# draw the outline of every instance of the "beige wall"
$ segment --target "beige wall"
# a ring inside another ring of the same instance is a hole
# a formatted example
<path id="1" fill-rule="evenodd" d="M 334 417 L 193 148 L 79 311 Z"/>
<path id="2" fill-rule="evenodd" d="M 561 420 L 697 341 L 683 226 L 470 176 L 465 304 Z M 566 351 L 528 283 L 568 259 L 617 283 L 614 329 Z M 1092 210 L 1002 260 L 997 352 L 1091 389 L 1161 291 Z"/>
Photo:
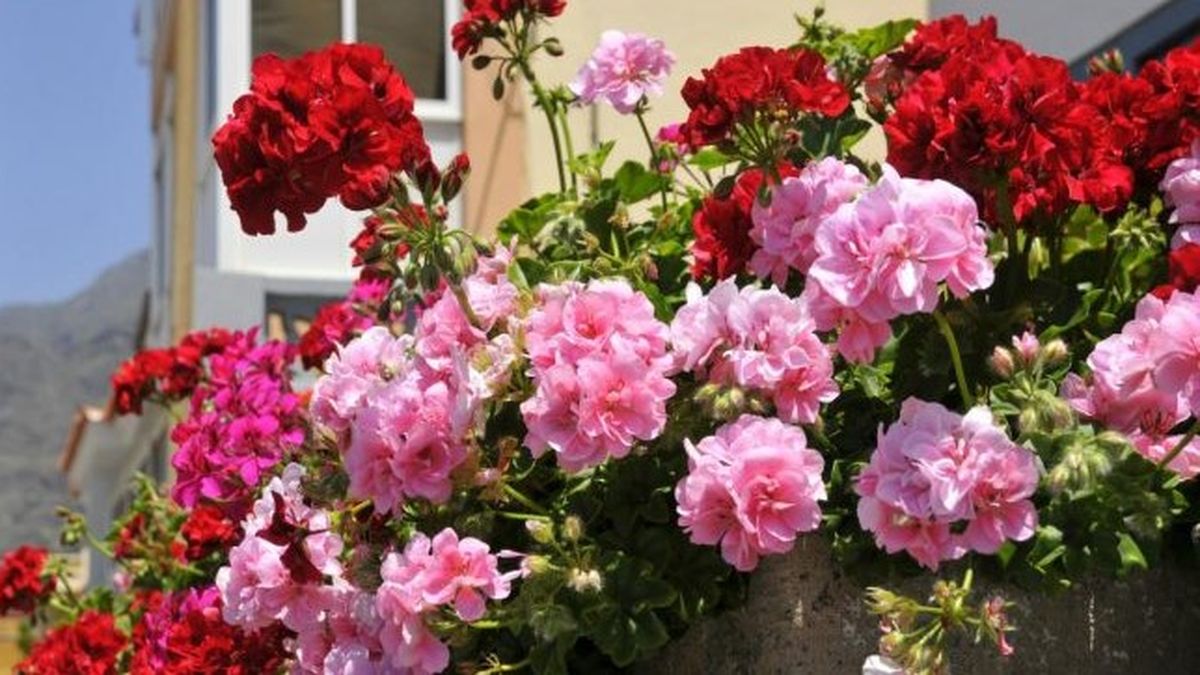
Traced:
<path id="1" fill-rule="evenodd" d="M 795 42 L 799 34 L 793 15 L 810 15 L 815 4 L 814 0 L 744 0 L 740 2 L 686 0 L 577 0 L 569 4 L 566 12 L 551 23 L 549 33 L 560 38 L 567 51 L 563 57 L 555 59 L 542 58 L 537 65 L 538 76 L 547 86 L 569 82 L 590 53 L 603 30 L 613 28 L 661 37 L 678 60 L 662 97 L 654 101 L 647 120 L 653 134 L 660 125 L 685 119 L 686 109 L 678 93 L 687 77 L 698 74 L 718 57 L 744 46 L 757 44 L 783 46 Z M 596 137 L 618 139 L 613 158 L 614 165 L 627 158 L 644 158 L 647 151 L 635 118 L 616 114 L 610 107 L 599 105 L 595 113 L 583 108 L 572 112 L 572 126 L 577 152 L 587 147 L 591 136 L 591 117 L 594 113 Z M 863 27 L 890 19 L 911 16 L 920 18 L 927 15 L 927 0 L 890 0 L 886 2 L 847 0 L 833 0 L 826 3 L 829 20 L 848 27 Z M 529 183 L 534 193 L 556 189 L 557 181 L 552 161 L 553 149 L 543 118 L 534 111 L 527 111 L 528 129 L 526 141 Z"/>

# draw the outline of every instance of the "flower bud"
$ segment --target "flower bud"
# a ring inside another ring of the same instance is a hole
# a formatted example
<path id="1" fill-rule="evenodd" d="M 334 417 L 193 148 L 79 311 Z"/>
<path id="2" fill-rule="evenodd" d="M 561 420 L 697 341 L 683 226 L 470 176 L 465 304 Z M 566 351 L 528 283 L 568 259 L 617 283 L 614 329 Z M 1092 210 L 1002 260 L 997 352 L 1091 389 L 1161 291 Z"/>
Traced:
<path id="1" fill-rule="evenodd" d="M 460 191 L 464 182 L 470 171 L 470 162 L 466 153 L 458 153 L 443 173 L 441 192 L 443 202 L 450 202 Z"/>
<path id="2" fill-rule="evenodd" d="M 551 569 L 551 565 L 549 561 L 546 557 L 538 555 L 530 555 L 523 558 L 521 562 L 522 570 L 529 576 L 544 574 Z"/>
<path id="3" fill-rule="evenodd" d="M 1113 48 L 1093 57 L 1088 62 L 1088 70 L 1090 75 L 1095 76 L 1106 72 L 1110 72 L 1119 74 L 1125 71 L 1125 66 L 1124 59 L 1120 50 Z"/>
<path id="4" fill-rule="evenodd" d="M 543 544 L 548 544 L 554 540 L 553 529 L 550 523 L 542 520 L 531 520 L 525 521 L 525 526 L 532 539 L 537 542 Z"/>
<path id="5" fill-rule="evenodd" d="M 1029 331 L 1025 331 L 1021 336 L 1012 338 L 1012 343 L 1018 358 L 1023 366 L 1029 366 L 1034 363 L 1040 350 L 1040 344 L 1037 337 Z"/>
<path id="6" fill-rule="evenodd" d="M 1012 354 L 1008 349 L 997 346 L 988 360 L 989 367 L 1000 377 L 1006 379 L 1012 376 L 1015 366 Z"/>
<path id="7" fill-rule="evenodd" d="M 441 182 L 441 173 L 431 160 L 425 160 L 413 170 L 413 178 L 418 188 L 427 201 L 437 192 Z"/>
<path id="8" fill-rule="evenodd" d="M 1057 365 L 1063 362 L 1067 359 L 1069 352 L 1067 346 L 1063 340 L 1059 339 L 1054 339 L 1043 346 L 1041 354 L 1045 364 L 1051 366 Z"/>
<path id="9" fill-rule="evenodd" d="M 582 537 L 584 530 L 584 526 L 582 521 L 577 515 L 570 515 L 565 518 L 562 526 L 563 536 L 569 541 L 573 542 L 577 541 Z"/>
<path id="10" fill-rule="evenodd" d="M 603 580 L 599 572 L 594 569 L 590 569 L 572 568 L 568 574 L 567 585 L 578 593 L 582 594 L 590 591 L 599 592 L 603 587 Z"/>

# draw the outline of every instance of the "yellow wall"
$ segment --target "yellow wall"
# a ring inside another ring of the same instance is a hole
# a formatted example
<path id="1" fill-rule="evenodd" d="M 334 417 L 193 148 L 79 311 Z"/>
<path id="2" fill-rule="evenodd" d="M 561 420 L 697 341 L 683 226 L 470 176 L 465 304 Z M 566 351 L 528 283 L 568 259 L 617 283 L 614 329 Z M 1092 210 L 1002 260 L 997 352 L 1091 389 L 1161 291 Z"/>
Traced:
<path id="1" fill-rule="evenodd" d="M 174 102 L 175 135 L 173 139 L 174 180 L 170 272 L 171 278 L 170 322 L 172 339 L 179 340 L 191 327 L 192 291 L 194 262 L 195 214 L 197 186 L 195 149 L 196 151 L 199 36 L 199 2 L 184 0 L 174 3 L 174 39 L 169 47 L 173 50 Z"/>
<path id="2" fill-rule="evenodd" d="M 678 60 L 662 97 L 651 102 L 652 108 L 647 119 L 652 134 L 662 125 L 684 119 L 687 111 L 678 93 L 687 77 L 710 65 L 717 57 L 748 45 L 782 46 L 796 42 L 798 31 L 793 15 L 810 16 L 816 3 L 812 0 L 744 0 L 740 2 L 686 0 L 578 0 L 569 3 L 565 13 L 551 22 L 548 34 L 559 37 L 567 51 L 562 58 L 553 59 L 542 57 L 537 66 L 539 77 L 547 86 L 569 82 L 590 53 L 603 30 L 613 28 L 662 38 Z M 911 17 L 924 18 L 927 14 L 927 0 L 890 0 L 886 2 L 864 2 L 853 0 L 832 0 L 826 3 L 828 19 L 840 25 L 859 28 L 894 18 Z M 553 148 L 545 123 L 537 111 L 527 110 L 527 152 L 529 183 L 535 193 L 556 189 L 557 180 L 552 161 Z M 617 139 L 612 166 L 628 158 L 644 158 L 647 150 L 635 117 L 616 114 L 612 109 L 601 104 L 596 111 L 595 128 L 599 139 Z M 586 108 L 572 112 L 572 126 L 577 152 L 586 147 L 591 135 L 591 113 Z M 881 146 L 877 138 L 867 151 L 879 154 Z"/>
<path id="3" fill-rule="evenodd" d="M 11 618 L 0 618 L 0 673 L 7 673 L 12 671 L 13 666 L 21 660 L 23 656 L 17 646 L 19 619 Z"/>

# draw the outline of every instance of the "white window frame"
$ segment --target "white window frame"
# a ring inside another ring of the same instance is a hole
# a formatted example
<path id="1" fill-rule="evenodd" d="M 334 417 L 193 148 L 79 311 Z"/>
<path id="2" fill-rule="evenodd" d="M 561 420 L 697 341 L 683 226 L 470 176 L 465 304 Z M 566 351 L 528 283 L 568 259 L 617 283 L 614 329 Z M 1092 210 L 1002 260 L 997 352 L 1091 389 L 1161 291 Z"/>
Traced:
<path id="1" fill-rule="evenodd" d="M 197 263 L 219 270 L 267 277 L 342 280 L 352 279 L 355 271 L 347 265 L 344 269 L 295 268 L 251 253 L 258 243 L 241 234 L 236 214 L 231 210 L 208 145 L 203 154 L 206 162 L 198 177 L 199 198 L 215 210 L 210 214 L 201 207 L 197 221 Z M 215 0 L 216 75 L 215 80 L 217 113 L 203 137 L 206 144 L 218 127 L 224 123 L 236 99 L 249 90 L 253 57 L 252 36 L 252 0 Z M 446 161 L 463 147 L 463 113 L 462 67 L 452 47 L 449 31 L 461 14 L 461 0 L 441 0 L 444 4 L 444 31 L 445 99 L 416 99 L 414 112 L 424 127 L 431 147 L 438 161 Z M 357 0 L 341 0 L 341 41 L 352 42 L 356 36 Z"/>
<path id="2" fill-rule="evenodd" d="M 248 89 L 252 55 L 252 0 L 217 0 L 217 38 L 220 43 L 218 75 L 219 88 L 223 90 L 218 97 L 218 110 L 230 110 L 236 94 Z M 462 69 L 450 39 L 450 29 L 460 16 L 461 0 L 442 0 L 444 5 L 444 54 L 446 95 L 444 99 L 417 99 L 414 112 L 423 123 L 460 123 L 463 118 Z M 355 42 L 357 37 L 357 0 L 341 0 L 341 39 L 346 42 Z M 239 77 L 231 77 L 233 68 L 241 72 Z M 224 120 L 218 119 L 213 122 L 218 125 Z"/>

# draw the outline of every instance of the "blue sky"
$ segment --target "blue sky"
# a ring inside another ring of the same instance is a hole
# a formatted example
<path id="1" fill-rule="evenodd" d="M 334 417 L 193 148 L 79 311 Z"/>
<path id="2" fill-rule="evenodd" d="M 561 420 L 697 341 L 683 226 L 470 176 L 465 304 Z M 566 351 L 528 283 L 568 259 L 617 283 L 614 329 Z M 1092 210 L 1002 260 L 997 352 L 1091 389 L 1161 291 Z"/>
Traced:
<path id="1" fill-rule="evenodd" d="M 133 0 L 76 1 L 68 0 L 0 0 L 0 305 L 66 298 L 87 285 L 101 270 L 147 244 L 150 230 L 151 156 L 147 69 L 138 62 Z"/>

